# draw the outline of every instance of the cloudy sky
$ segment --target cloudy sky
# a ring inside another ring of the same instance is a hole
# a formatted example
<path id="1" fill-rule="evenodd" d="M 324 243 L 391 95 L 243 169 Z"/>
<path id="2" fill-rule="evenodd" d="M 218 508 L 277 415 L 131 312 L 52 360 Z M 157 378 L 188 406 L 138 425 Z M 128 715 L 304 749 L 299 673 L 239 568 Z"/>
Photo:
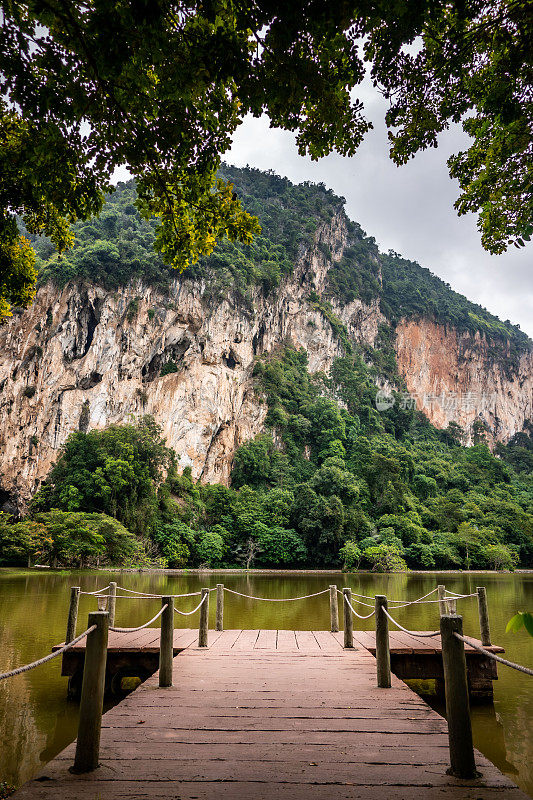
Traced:
<path id="1" fill-rule="evenodd" d="M 249 165 L 262 169 L 271 169 L 295 182 L 307 180 L 322 182 L 346 199 L 347 215 L 360 223 L 368 235 L 374 236 L 383 252 L 392 249 L 430 269 L 454 288 L 505 320 L 509 319 L 533 337 L 533 244 L 519 251 L 513 247 L 503 256 L 491 256 L 481 247 L 474 214 L 458 218 L 452 204 L 458 196 L 458 184 L 449 178 L 445 161 L 450 154 L 464 148 L 465 136 L 458 127 L 442 135 L 439 148 L 420 153 L 407 165 L 397 168 L 389 159 L 385 127 L 383 123 L 384 100 L 369 86 L 358 94 L 365 103 L 366 113 L 375 126 L 354 158 L 344 158 L 334 154 L 316 163 L 298 155 L 292 133 L 270 129 L 268 119 L 246 119 L 236 133 L 231 151 L 225 155 L 226 162 L 241 166 Z"/>

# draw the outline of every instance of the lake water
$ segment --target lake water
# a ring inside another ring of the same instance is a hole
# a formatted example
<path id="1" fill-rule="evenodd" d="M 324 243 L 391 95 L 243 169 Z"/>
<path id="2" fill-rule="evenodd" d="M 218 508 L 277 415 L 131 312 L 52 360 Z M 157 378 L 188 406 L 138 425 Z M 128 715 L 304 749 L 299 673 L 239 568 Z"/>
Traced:
<path id="1" fill-rule="evenodd" d="M 505 647 L 508 659 L 529 666 L 533 665 L 533 641 L 526 633 L 504 634 L 507 621 L 517 610 L 533 610 L 533 574 L 439 575 L 434 573 L 381 575 L 298 574 L 272 575 L 174 575 L 135 573 L 25 571 L 0 569 L 0 673 L 48 654 L 52 645 L 64 640 L 70 585 L 80 585 L 84 591 L 93 591 L 116 579 L 120 585 L 139 591 L 161 594 L 186 593 L 221 582 L 237 592 L 279 598 L 310 594 L 335 583 L 364 595 L 385 594 L 392 599 L 416 599 L 443 582 L 453 592 L 469 594 L 479 585 L 486 585 L 493 642 Z M 66 678 L 60 677 L 60 658 L 19 676 L 0 682 L 0 779 L 17 785 L 33 776 L 47 762 L 76 737 L 78 703 L 66 699 Z M 475 745 L 525 791 L 533 796 L 533 678 L 499 665 L 499 679 L 495 684 L 494 705 L 472 708 Z M 263 603 L 225 594 L 225 628 L 302 629 L 329 629 L 329 601 L 327 595 L 290 603 Z M 116 625 L 131 626 L 142 624 L 159 610 L 159 600 L 117 600 Z M 430 630 L 438 629 L 438 605 L 434 603 L 395 611 L 400 622 L 409 629 Z M 458 613 L 463 613 L 465 633 L 479 636 L 476 599 L 459 602 Z M 89 610 L 96 610 L 95 598 L 81 596 L 78 632 L 84 629 Z M 175 602 L 178 608 L 189 610 L 197 604 L 197 597 Z M 356 629 L 372 629 L 373 621 L 354 620 Z M 183 619 L 183 625 L 197 626 L 197 616 Z M 210 626 L 214 626 L 214 596 L 210 610 Z"/>

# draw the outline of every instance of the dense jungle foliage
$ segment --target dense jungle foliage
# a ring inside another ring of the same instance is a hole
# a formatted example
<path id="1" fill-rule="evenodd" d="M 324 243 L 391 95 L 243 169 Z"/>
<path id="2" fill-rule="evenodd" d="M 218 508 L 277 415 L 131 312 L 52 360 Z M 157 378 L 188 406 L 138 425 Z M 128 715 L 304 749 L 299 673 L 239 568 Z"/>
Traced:
<path id="1" fill-rule="evenodd" d="M 502 322 L 479 305 L 470 302 L 425 268 L 394 253 L 381 254 L 373 238 L 367 236 L 358 224 L 347 219 L 343 209 L 345 199 L 335 195 L 322 184 L 305 183 L 296 185 L 272 172 L 223 165 L 219 171 L 221 179 L 232 182 L 236 194 L 250 213 L 258 217 L 263 231 L 250 245 L 223 240 L 212 255 L 189 267 L 181 278 L 205 280 L 207 297 L 215 300 L 224 297 L 231 291 L 246 302 L 248 288 L 259 285 L 266 293 L 276 289 L 311 245 L 320 225 L 329 222 L 335 214 L 341 215 L 347 225 L 349 240 L 342 253 L 335 253 L 319 238 L 317 247 L 330 265 L 327 296 L 346 303 L 358 298 L 367 303 L 379 297 L 382 311 L 393 323 L 403 317 L 425 316 L 473 333 L 478 331 L 493 339 L 496 358 L 500 350 L 509 356 L 506 342 L 510 345 L 511 357 L 531 346 L 529 337 L 509 322 Z M 171 278 L 179 276 L 153 250 L 157 224 L 155 218 L 148 221 L 142 218 L 135 206 L 137 196 L 134 181 L 118 184 L 99 216 L 73 225 L 74 245 L 66 254 L 57 254 L 51 240 L 29 234 L 21 223 L 21 228 L 35 249 L 40 283 L 52 280 L 61 287 L 71 280 L 80 279 L 114 289 L 137 277 L 166 290 Z"/>
<path id="2" fill-rule="evenodd" d="M 476 446 L 462 447 L 460 427 L 452 424 L 444 431 L 436 430 L 417 410 L 402 407 L 398 394 L 394 406 L 383 412 L 376 411 L 373 376 L 359 352 L 335 360 L 331 376 L 308 374 L 306 352 L 287 348 L 274 357 L 257 360 L 255 371 L 257 388 L 268 401 L 267 432 L 244 444 L 236 453 L 231 487 L 195 483 L 187 467 L 180 475 L 175 454 L 166 447 L 152 418 L 146 417 L 133 424 L 71 435 L 50 475 L 33 500 L 30 517 L 11 525 L 6 517 L 0 518 L 0 550 L 4 563 L 25 563 L 27 559 L 72 567 L 110 563 L 171 566 L 320 567 L 366 568 L 383 571 L 406 568 L 451 568 L 510 569 L 533 566 L 533 439 L 525 433 L 498 449 L 500 458 L 491 454 L 479 432 Z"/>
<path id="3" fill-rule="evenodd" d="M 0 516 L 0 551 L 4 563 L 35 561 L 72 566 L 100 563 L 278 567 L 415 568 L 507 568 L 533 566 L 533 427 L 489 453 L 482 424 L 474 425 L 474 447 L 463 447 L 464 433 L 455 423 L 440 432 L 396 393 L 393 406 L 381 412 L 376 409 L 376 378 L 402 388 L 395 361 L 393 325 L 381 325 L 375 349 L 349 340 L 346 329 L 333 311 L 332 301 L 378 300 L 392 324 L 403 316 L 428 316 L 463 330 L 484 332 L 510 367 L 520 350 L 532 345 L 525 334 L 462 297 L 425 269 L 394 254 L 380 255 L 374 240 L 344 217 L 350 237 L 344 252 L 333 253 L 322 238 L 314 239 L 321 254 L 330 265 L 328 290 L 321 296 L 313 289 L 307 299 L 329 321 L 346 354 L 335 361 L 330 376 L 308 374 L 306 354 L 288 347 L 255 363 L 256 390 L 268 401 L 267 432 L 242 446 L 235 456 L 231 487 L 198 485 L 166 446 L 154 421 L 148 417 L 131 424 L 71 435 L 49 477 L 34 498 L 29 518 L 14 523 L 6 515 Z M 276 288 L 312 243 L 320 225 L 343 213 L 343 201 L 320 185 L 294 185 L 272 173 L 223 167 L 222 175 L 262 223 L 262 233 L 250 246 L 226 241 L 188 272 L 189 277 L 204 280 L 211 297 L 233 290 L 244 299 L 251 286 L 260 284 L 266 293 Z M 40 281 L 52 279 L 60 284 L 80 278 L 115 288 L 135 277 L 164 286 L 172 274 L 153 253 L 154 228 L 136 212 L 134 183 L 119 184 L 99 218 L 75 224 L 76 244 L 67 256 L 55 256 L 47 239 L 34 240 L 40 260 Z M 170 361 L 163 370 L 176 370 Z"/>

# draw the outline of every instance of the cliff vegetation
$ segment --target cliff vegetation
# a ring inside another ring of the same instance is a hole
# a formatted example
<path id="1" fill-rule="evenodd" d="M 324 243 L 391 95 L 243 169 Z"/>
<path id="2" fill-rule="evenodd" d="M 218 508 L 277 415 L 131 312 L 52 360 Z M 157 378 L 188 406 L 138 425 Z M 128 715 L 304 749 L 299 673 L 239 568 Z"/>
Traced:
<path id="1" fill-rule="evenodd" d="M 183 277 L 207 282 L 207 295 L 217 298 L 231 291 L 245 299 L 248 286 L 261 285 L 267 293 L 276 289 L 284 277 L 291 273 L 298 259 L 310 245 L 320 223 L 331 219 L 334 214 L 343 214 L 351 238 L 340 257 L 322 244 L 323 255 L 330 261 L 328 296 L 346 304 L 357 298 L 366 303 L 379 297 L 382 312 L 392 324 L 405 317 L 427 317 L 453 326 L 460 331 L 482 334 L 493 342 L 495 357 L 510 357 L 532 346 L 528 336 L 508 321 L 503 322 L 479 305 L 471 302 L 425 268 L 394 253 L 380 254 L 373 237 L 368 237 L 358 224 L 345 218 L 343 200 L 322 184 L 305 183 L 296 185 L 272 172 L 223 165 L 219 172 L 222 179 L 233 184 L 235 194 L 243 201 L 250 213 L 258 217 L 263 231 L 250 245 L 223 239 L 213 254 L 188 267 Z M 135 205 L 137 197 L 134 181 L 119 184 L 109 196 L 101 216 L 73 224 L 74 246 L 65 254 L 57 254 L 51 241 L 45 237 L 33 236 L 21 228 L 36 250 L 39 284 L 51 279 L 60 287 L 72 280 L 85 280 L 114 290 L 136 277 L 164 288 L 176 274 L 154 250 L 157 221 L 142 219 Z"/>
<path id="2" fill-rule="evenodd" d="M 166 445 L 152 419 L 145 418 L 133 424 L 71 435 L 46 483 L 35 496 L 29 517 L 12 525 L 5 515 L 0 519 L 0 547 L 3 563 L 26 563 L 27 559 L 68 566 L 86 566 L 109 563 L 149 565 L 232 567 L 358 567 L 384 571 L 405 568 L 451 568 L 510 569 L 533 566 L 533 439 L 525 433 L 492 455 L 480 434 L 474 447 L 464 448 L 458 425 L 437 431 L 420 412 L 397 405 L 383 412 L 376 411 L 374 378 L 359 351 L 335 360 L 331 376 L 308 374 L 306 352 L 288 348 L 274 357 L 258 359 L 255 370 L 257 389 L 268 401 L 267 432 L 244 444 L 236 453 L 231 487 L 195 482 L 188 467 L 180 473 L 175 455 Z"/>

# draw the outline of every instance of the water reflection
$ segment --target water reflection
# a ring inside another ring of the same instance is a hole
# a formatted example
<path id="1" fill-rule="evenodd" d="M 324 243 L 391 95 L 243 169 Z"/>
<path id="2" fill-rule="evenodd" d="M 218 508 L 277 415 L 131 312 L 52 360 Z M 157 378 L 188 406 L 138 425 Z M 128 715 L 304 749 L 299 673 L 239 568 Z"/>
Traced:
<path id="1" fill-rule="evenodd" d="M 31 661 L 49 651 L 51 646 L 64 638 L 70 586 L 79 584 L 84 591 L 95 591 L 112 579 L 131 589 L 158 594 L 191 592 L 220 582 L 237 591 L 261 596 L 283 598 L 309 594 L 327 587 L 331 583 L 350 587 L 354 593 L 365 595 L 385 594 L 392 599 L 413 599 L 426 593 L 438 583 L 444 583 L 454 592 L 470 594 L 481 584 L 487 587 L 493 641 L 505 646 L 509 659 L 525 664 L 533 663 L 533 641 L 524 633 L 505 635 L 505 623 L 516 611 L 533 608 L 533 575 L 437 575 L 433 574 L 357 575 L 322 574 L 272 575 L 179 575 L 134 573 L 54 572 L 43 573 L 0 569 L 0 671 Z M 26 780 L 74 738 L 77 724 L 77 704 L 66 700 L 66 678 L 61 678 L 59 662 L 54 662 L 0 684 L 0 780 L 16 783 Z M 476 746 L 523 788 L 533 795 L 533 733 L 530 725 L 533 714 L 533 680 L 501 666 L 495 688 L 495 706 L 478 706 L 473 709 L 473 724 Z M 225 600 L 225 628 L 329 629 L 328 595 L 287 603 L 263 603 L 227 594 Z M 141 624 L 159 609 L 159 600 L 141 600 L 133 596 L 117 602 L 117 625 L 126 626 Z M 438 625 L 438 605 L 432 603 L 401 609 L 394 613 L 405 627 L 435 630 Z M 473 635 L 479 634 L 475 599 L 459 602 L 458 612 L 463 614 L 465 631 Z M 83 629 L 89 611 L 97 608 L 95 599 L 83 595 L 80 601 L 79 632 Z M 197 603 L 197 598 L 186 598 L 175 603 L 182 610 L 191 610 Z M 371 620 L 354 620 L 356 629 L 372 629 Z M 214 625 L 215 605 L 213 596 L 210 606 L 210 624 Z M 197 624 L 193 618 L 180 620 L 183 626 Z M 362 605 L 358 607 L 362 614 L 370 610 Z"/>

